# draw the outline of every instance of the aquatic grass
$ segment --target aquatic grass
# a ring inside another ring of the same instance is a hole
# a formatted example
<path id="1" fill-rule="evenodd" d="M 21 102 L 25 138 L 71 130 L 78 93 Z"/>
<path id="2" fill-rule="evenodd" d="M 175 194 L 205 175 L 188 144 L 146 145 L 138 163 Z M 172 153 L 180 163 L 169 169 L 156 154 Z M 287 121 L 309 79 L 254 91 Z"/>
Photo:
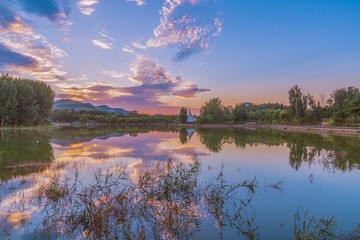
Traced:
<path id="1" fill-rule="evenodd" d="M 117 168 L 116 173 L 108 171 L 104 173 L 100 171 L 96 172 L 94 182 L 90 184 L 83 184 L 78 179 L 78 175 L 76 171 L 74 179 L 66 179 L 59 182 L 59 175 L 53 177 L 52 181 L 41 188 L 38 195 L 39 205 L 44 206 L 43 210 L 44 218 L 36 233 L 46 238 L 75 239 L 165 239 L 193 239 L 202 228 L 202 211 L 207 211 L 219 228 L 220 239 L 227 228 L 237 227 L 238 234 L 250 239 L 255 239 L 258 235 L 257 231 L 258 227 L 254 227 L 254 216 L 250 210 L 252 197 L 256 193 L 257 185 L 256 179 L 235 184 L 227 184 L 221 170 L 218 177 L 206 183 L 198 182 L 201 164 L 197 156 L 187 165 L 169 160 L 165 169 L 161 169 L 159 164 L 155 169 L 149 170 L 140 176 L 136 183 L 130 180 L 126 167 Z M 238 194 L 241 189 L 245 194 Z"/>
<path id="2" fill-rule="evenodd" d="M 214 178 L 212 182 L 205 187 L 204 191 L 204 195 L 207 205 L 207 209 L 214 217 L 219 230 L 219 238 L 224 240 L 224 232 L 226 227 L 236 228 L 240 234 L 248 239 L 259 239 L 258 226 L 255 225 L 255 212 L 251 211 L 251 202 L 258 188 L 258 184 L 255 178 L 251 180 L 246 180 L 236 184 L 228 184 L 223 175 L 223 169 L 224 165 L 222 163 L 220 173 Z M 245 190 L 245 194 L 239 191 L 240 190 Z"/>
<path id="3" fill-rule="evenodd" d="M 321 217 L 311 216 L 308 211 L 305 212 L 304 217 L 300 217 L 300 207 L 295 214 L 294 227 L 294 232 L 295 240 L 330 240 L 334 239 L 339 240 L 360 240 L 360 226 L 353 230 L 349 233 L 342 232 L 341 227 L 337 221 L 334 216 L 330 217 L 326 216 Z"/>

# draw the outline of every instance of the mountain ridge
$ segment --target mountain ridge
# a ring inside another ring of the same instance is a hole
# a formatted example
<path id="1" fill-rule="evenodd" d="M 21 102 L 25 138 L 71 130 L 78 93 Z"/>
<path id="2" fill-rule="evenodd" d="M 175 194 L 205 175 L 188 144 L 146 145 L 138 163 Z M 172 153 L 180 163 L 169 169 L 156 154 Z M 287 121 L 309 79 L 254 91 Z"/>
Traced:
<path id="1" fill-rule="evenodd" d="M 122 108 L 112 108 L 106 105 L 102 105 L 96 106 L 90 103 L 85 103 L 68 99 L 62 99 L 54 102 L 53 110 L 54 109 L 58 109 L 62 110 L 67 109 L 69 110 L 74 109 L 75 111 L 86 110 L 95 110 L 109 112 L 117 114 L 121 114 L 126 115 L 130 114 L 130 112 Z"/>

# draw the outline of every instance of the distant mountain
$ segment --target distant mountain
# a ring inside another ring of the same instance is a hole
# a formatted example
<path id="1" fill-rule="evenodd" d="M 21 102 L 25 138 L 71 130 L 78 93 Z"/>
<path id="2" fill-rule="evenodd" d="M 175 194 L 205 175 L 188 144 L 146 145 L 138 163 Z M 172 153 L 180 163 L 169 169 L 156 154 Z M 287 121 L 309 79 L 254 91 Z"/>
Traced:
<path id="1" fill-rule="evenodd" d="M 68 110 L 74 109 L 75 111 L 86 110 L 97 110 L 101 111 L 110 112 L 117 114 L 119 114 L 128 115 L 130 112 L 121 108 L 112 108 L 105 105 L 95 106 L 89 103 L 84 103 L 67 99 L 65 99 L 61 100 L 55 101 L 53 108 L 56 109 L 70 109 Z"/>
<path id="2" fill-rule="evenodd" d="M 113 108 L 109 107 L 106 105 L 99 105 L 101 106 L 96 106 L 97 109 L 101 111 L 112 112 L 116 114 L 119 114 L 128 115 L 130 112 L 121 108 Z"/>

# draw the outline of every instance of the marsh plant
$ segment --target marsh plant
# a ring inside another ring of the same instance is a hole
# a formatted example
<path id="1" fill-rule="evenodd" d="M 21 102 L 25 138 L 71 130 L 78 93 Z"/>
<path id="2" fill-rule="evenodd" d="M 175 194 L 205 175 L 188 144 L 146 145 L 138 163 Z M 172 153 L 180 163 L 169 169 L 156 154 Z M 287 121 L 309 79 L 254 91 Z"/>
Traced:
<path id="1" fill-rule="evenodd" d="M 43 238 L 80 239 L 186 239 L 193 238 L 202 228 L 204 219 L 212 221 L 219 234 L 219 238 L 223 239 L 224 232 L 229 228 L 235 229 L 241 238 L 258 239 L 258 227 L 254 225 L 255 216 L 251 206 L 251 202 L 259 185 L 255 179 L 250 181 L 246 180 L 236 184 L 228 184 L 225 179 L 221 170 L 218 176 L 207 182 L 199 181 L 200 163 L 199 158 L 194 158 L 192 162 L 187 165 L 169 160 L 164 170 L 159 165 L 154 169 L 147 171 L 140 176 L 137 182 L 132 181 L 125 167 L 118 167 L 115 171 L 97 172 L 93 184 L 83 184 L 75 173 L 74 179 L 60 180 L 59 176 L 55 176 L 50 183 L 41 187 L 38 196 L 39 203 L 43 208 L 44 216 L 42 224 L 38 226 L 36 235 Z"/>
<path id="2" fill-rule="evenodd" d="M 228 183 L 223 173 L 223 165 L 217 176 L 207 181 L 200 180 L 200 161 L 195 157 L 188 165 L 170 160 L 164 165 L 158 164 L 155 168 L 147 170 L 134 181 L 125 166 L 120 166 L 104 171 L 98 170 L 92 182 L 80 182 L 79 171 L 79 165 L 67 166 L 75 170 L 72 179 L 62 176 L 64 165 L 53 168 L 54 175 L 50 181 L 40 186 L 37 193 L 31 203 L 37 205 L 42 209 L 41 222 L 27 237 L 32 235 L 33 239 L 191 239 L 204 238 L 209 228 L 213 237 L 217 239 L 228 239 L 229 237 L 239 239 L 261 239 L 261 226 L 257 226 L 253 200 L 260 197 L 260 185 L 256 179 L 242 181 L 235 184 Z M 295 215 L 293 240 L 310 239 L 314 240 L 331 239 L 341 239 L 360 240 L 360 227 L 349 233 L 343 233 L 341 226 L 334 217 L 311 217 L 309 212 L 301 213 L 299 209 Z M 275 184 L 265 184 L 266 187 L 283 193 L 283 181 Z M 7 230 L 6 223 L 10 214 L 0 224 L 0 229 L 11 239 L 12 235 Z M 19 209 L 20 213 L 25 213 L 25 196 L 20 197 Z M 27 216 L 23 214 L 21 226 L 28 224 Z M 14 192 L 15 187 L 2 185 L 9 192 Z"/>
<path id="3" fill-rule="evenodd" d="M 295 215 L 294 228 L 294 235 L 296 240 L 360 240 L 360 225 L 356 228 L 351 231 L 352 232 L 346 233 L 342 232 L 341 226 L 334 216 L 330 217 L 326 216 L 321 217 L 311 216 L 307 210 L 302 218 L 299 208 Z"/>

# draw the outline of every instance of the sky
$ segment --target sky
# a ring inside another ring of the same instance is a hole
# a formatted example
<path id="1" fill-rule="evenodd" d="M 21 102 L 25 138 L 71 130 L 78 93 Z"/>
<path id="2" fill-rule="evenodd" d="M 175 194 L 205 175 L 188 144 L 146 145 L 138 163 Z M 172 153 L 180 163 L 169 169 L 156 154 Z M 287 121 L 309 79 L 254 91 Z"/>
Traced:
<path id="1" fill-rule="evenodd" d="M 327 99 L 335 89 L 351 86 L 360 87 L 360 0 L 354 0 L 147 0 L 0 0 L 0 73 L 47 82 L 56 91 L 56 99 L 69 99 L 131 110 L 152 114 L 160 113 L 167 114 L 178 113 L 180 107 L 187 107 L 196 112 L 205 102 L 214 97 L 220 97 L 226 106 L 244 102 L 260 103 L 275 102 L 288 104 L 288 90 L 297 83 L 305 94 L 309 93 L 319 100 L 322 94 Z"/>

